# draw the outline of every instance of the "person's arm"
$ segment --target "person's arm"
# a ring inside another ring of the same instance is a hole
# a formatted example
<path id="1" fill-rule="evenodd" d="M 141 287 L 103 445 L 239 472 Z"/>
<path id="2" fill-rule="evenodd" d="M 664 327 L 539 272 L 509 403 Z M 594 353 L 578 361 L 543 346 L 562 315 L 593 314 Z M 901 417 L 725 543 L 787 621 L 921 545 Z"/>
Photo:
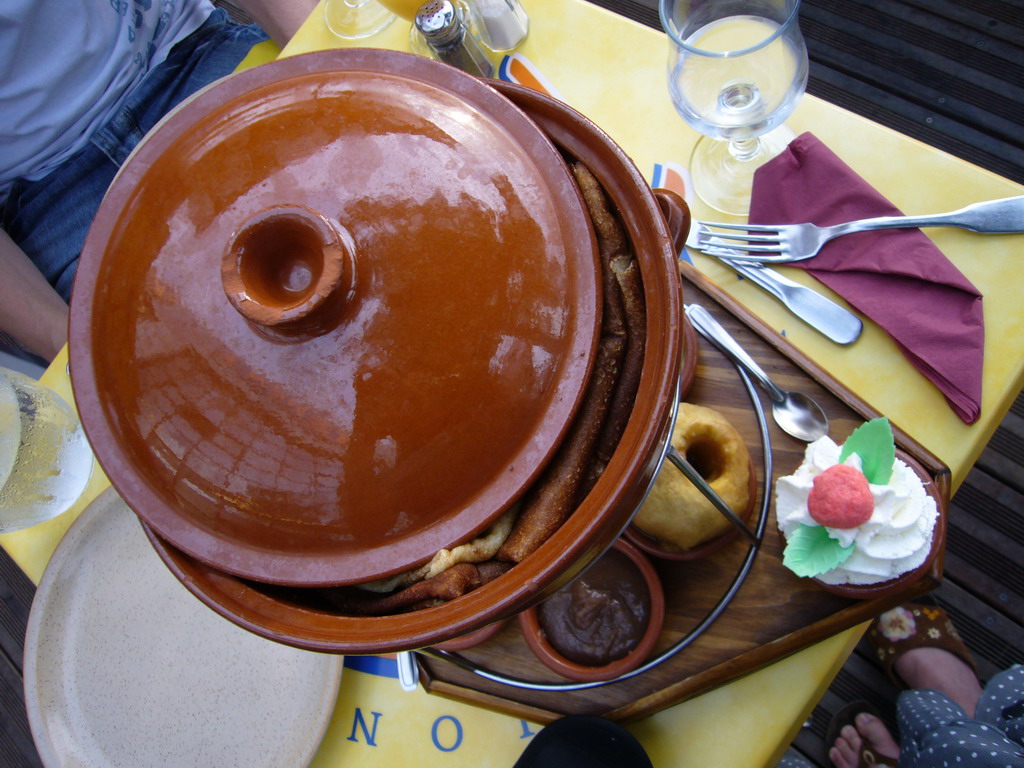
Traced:
<path id="1" fill-rule="evenodd" d="M 50 362 L 67 342 L 68 328 L 68 305 L 54 289 L 22 250 L 4 231 L 0 228 L 0 328 L 18 341 L 23 348 Z"/>
<path id="2" fill-rule="evenodd" d="M 233 0 L 233 4 L 250 16 L 271 38 L 280 48 L 285 46 L 316 6 L 318 0 Z"/>

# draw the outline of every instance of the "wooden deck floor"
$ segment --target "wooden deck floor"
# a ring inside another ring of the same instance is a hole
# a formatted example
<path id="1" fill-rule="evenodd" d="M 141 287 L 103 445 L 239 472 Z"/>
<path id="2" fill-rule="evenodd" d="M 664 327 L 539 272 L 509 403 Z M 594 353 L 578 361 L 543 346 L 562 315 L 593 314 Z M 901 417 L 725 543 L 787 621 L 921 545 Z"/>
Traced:
<path id="1" fill-rule="evenodd" d="M 1024 181 L 1024 1 L 1013 0 L 803 0 L 801 20 L 812 60 L 809 92 L 1020 183 Z M 953 501 L 946 559 L 946 578 L 935 597 L 947 608 L 976 657 L 983 677 L 1024 658 L 1024 399 L 1019 397 Z M 40 766 L 26 721 L 21 677 L 24 633 L 34 587 L 0 550 L 0 767 Z M 823 739 L 829 718 L 846 702 L 862 698 L 870 700 L 891 717 L 895 691 L 862 643 L 836 679 L 793 745 L 814 763 L 826 767 Z M 591 0 L 602 6 L 659 29 L 655 0 Z"/>

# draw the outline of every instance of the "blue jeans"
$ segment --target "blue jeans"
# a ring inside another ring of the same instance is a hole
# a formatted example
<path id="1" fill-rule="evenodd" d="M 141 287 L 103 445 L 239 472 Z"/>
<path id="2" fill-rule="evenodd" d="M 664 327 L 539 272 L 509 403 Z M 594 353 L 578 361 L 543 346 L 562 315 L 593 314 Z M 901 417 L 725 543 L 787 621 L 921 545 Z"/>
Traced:
<path id="1" fill-rule="evenodd" d="M 204 86 L 232 72 L 254 45 L 268 38 L 258 27 L 241 25 L 231 21 L 223 10 L 217 8 L 200 28 L 174 46 L 165 61 L 151 71 L 134 90 L 122 110 L 92 137 L 90 144 L 39 181 L 15 180 L 3 206 L 1 223 L 5 231 L 26 253 L 65 300 L 69 300 L 79 256 L 92 221 L 106 191 L 123 162 L 147 132 L 177 104 Z"/>

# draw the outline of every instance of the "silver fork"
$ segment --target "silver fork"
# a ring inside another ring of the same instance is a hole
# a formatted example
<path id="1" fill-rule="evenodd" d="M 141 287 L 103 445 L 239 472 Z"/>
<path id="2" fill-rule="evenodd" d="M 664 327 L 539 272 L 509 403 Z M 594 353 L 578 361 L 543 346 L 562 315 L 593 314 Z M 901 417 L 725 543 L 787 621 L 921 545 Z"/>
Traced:
<path id="1" fill-rule="evenodd" d="M 859 337 L 863 324 L 857 316 L 808 287 L 790 280 L 775 270 L 763 264 L 746 262 L 727 257 L 726 253 L 742 257 L 743 252 L 720 245 L 720 241 L 712 240 L 721 251 L 721 255 L 706 251 L 707 255 L 711 256 L 764 290 L 784 304 L 793 314 L 838 344 L 850 344 Z M 700 232 L 707 232 L 698 224 L 691 228 L 686 244 L 688 248 L 696 248 Z"/>
<path id="2" fill-rule="evenodd" d="M 701 222 L 698 246 L 702 251 L 716 255 L 715 239 L 730 241 L 728 244 L 745 252 L 742 257 L 732 253 L 732 258 L 767 263 L 791 262 L 814 257 L 825 243 L 836 237 L 857 232 L 882 229 L 942 226 L 956 227 L 980 233 L 999 234 L 1024 232 L 1024 195 L 973 204 L 953 212 L 933 215 L 870 218 L 831 226 L 822 227 L 810 223 L 786 225 L 759 225 Z"/>

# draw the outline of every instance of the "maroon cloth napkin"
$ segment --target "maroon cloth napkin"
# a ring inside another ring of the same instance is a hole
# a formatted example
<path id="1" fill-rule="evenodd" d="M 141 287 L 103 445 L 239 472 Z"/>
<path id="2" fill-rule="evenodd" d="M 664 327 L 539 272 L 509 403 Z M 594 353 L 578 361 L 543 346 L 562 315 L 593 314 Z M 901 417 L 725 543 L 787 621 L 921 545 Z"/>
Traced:
<path id="1" fill-rule="evenodd" d="M 938 387 L 958 416 L 970 425 L 980 416 L 984 336 L 982 295 L 919 229 L 900 229 L 866 232 L 839 237 L 826 244 L 815 258 L 794 263 L 822 282 L 886 331 L 913 365 Z M 783 153 L 755 172 L 749 222 L 766 224 L 811 222 L 820 225 L 838 224 L 852 219 L 903 214 L 812 134 L 806 133 L 795 139 Z"/>

